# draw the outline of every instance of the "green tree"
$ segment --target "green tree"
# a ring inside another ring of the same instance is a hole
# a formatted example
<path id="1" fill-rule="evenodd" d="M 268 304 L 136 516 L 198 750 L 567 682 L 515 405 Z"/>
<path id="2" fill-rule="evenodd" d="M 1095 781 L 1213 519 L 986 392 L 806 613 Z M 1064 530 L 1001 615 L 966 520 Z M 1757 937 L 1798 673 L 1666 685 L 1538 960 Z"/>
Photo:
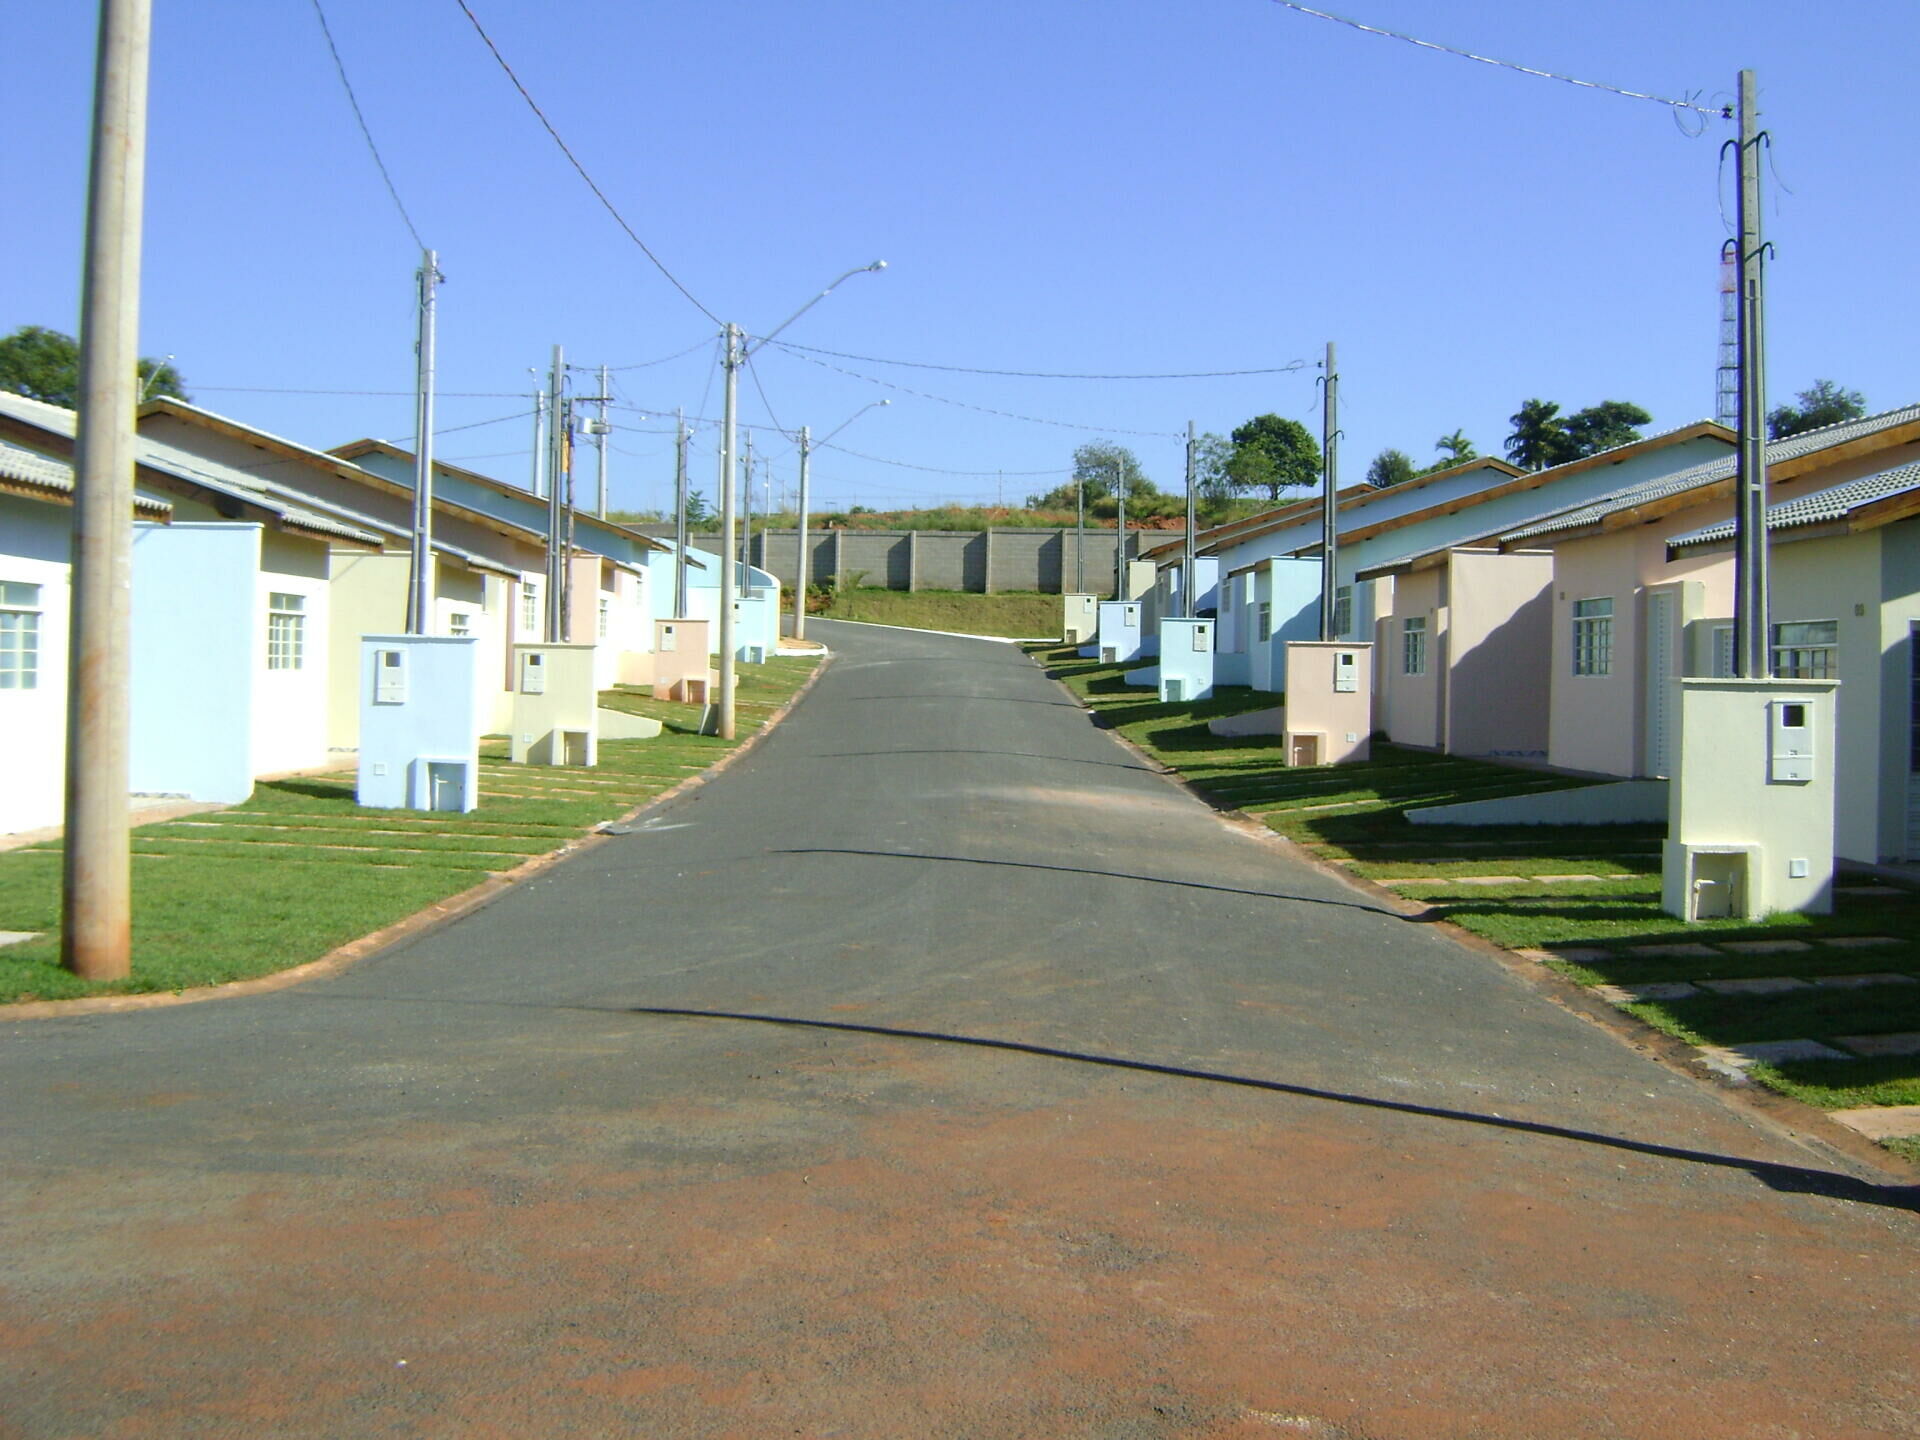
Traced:
<path id="1" fill-rule="evenodd" d="M 0 389 L 68 408 L 74 408 L 78 395 L 80 346 L 73 337 L 46 327 L 27 325 L 0 340 Z M 142 385 L 141 399 L 166 396 L 188 401 L 180 375 L 170 363 L 143 357 L 137 361 L 137 376 Z"/>
<path id="2" fill-rule="evenodd" d="M 1509 418 L 1513 429 L 1505 444 L 1507 459 L 1526 470 L 1539 470 L 1574 459 L 1573 443 L 1566 431 L 1566 424 L 1558 404 L 1535 398 L 1525 401 L 1519 411 Z"/>
<path id="3" fill-rule="evenodd" d="M 1072 478 L 1044 494 L 1027 497 L 1029 509 L 1073 509 L 1083 500 L 1089 514 L 1093 514 L 1096 502 L 1113 502 L 1123 493 L 1129 506 L 1158 498 L 1161 494 L 1143 472 L 1136 456 L 1127 447 L 1108 441 L 1092 441 L 1077 447 L 1073 454 Z M 1106 514 L 1114 514 L 1115 504 L 1105 506 Z"/>
<path id="4" fill-rule="evenodd" d="M 1366 482 L 1374 488 L 1386 488 L 1414 478 L 1416 470 L 1410 457 L 1398 449 L 1389 447 L 1379 452 L 1370 464 L 1366 474 Z"/>
<path id="5" fill-rule="evenodd" d="M 1232 500 L 1235 488 L 1227 470 L 1234 449 L 1227 439 L 1215 433 L 1207 432 L 1196 439 L 1194 461 L 1194 487 L 1198 505 L 1210 509 L 1220 509 Z"/>
<path id="6" fill-rule="evenodd" d="M 1637 427 L 1651 423 L 1652 417 L 1646 410 L 1629 402 L 1607 400 L 1566 417 L 1563 428 L 1572 445 L 1572 458 L 1580 458 L 1637 441 L 1644 437 Z"/>
<path id="7" fill-rule="evenodd" d="M 691 526 L 711 524 L 716 517 L 702 491 L 689 489 L 686 500 L 687 523 Z"/>
<path id="8" fill-rule="evenodd" d="M 1795 405 L 1782 404 L 1768 413 L 1767 422 L 1770 437 L 1777 439 L 1825 426 L 1859 418 L 1866 414 L 1866 400 L 1861 392 L 1846 389 L 1827 379 L 1819 379 L 1808 389 L 1797 393 Z"/>
<path id="9" fill-rule="evenodd" d="M 1265 413 L 1236 428 L 1231 435 L 1233 452 L 1226 465 L 1226 473 L 1237 490 L 1264 491 L 1270 501 L 1277 503 L 1285 489 L 1311 487 L 1318 479 L 1322 469 L 1321 447 L 1299 421 Z"/>
<path id="10" fill-rule="evenodd" d="M 1435 447 L 1442 455 L 1434 468 L 1447 468 L 1464 463 L 1479 457 L 1474 444 L 1461 428 L 1436 440 Z"/>

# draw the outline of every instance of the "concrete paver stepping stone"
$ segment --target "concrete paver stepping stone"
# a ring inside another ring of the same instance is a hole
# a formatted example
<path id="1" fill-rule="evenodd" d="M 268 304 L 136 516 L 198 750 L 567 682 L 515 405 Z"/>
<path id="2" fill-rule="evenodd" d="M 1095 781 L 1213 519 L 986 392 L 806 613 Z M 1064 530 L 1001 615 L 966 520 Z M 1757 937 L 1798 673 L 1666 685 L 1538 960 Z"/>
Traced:
<path id="1" fill-rule="evenodd" d="M 1911 1031 L 1834 1037 L 1840 1043 L 1859 1056 L 1872 1057 L 1920 1055 L 1920 1031 Z"/>
<path id="2" fill-rule="evenodd" d="M 1792 977 L 1781 976 L 1777 977 L 1767 977 L 1698 981 L 1701 987 L 1714 993 L 1725 995 L 1762 995 L 1811 988 L 1806 981 Z"/>
<path id="3" fill-rule="evenodd" d="M 1541 883 L 1586 882 L 1599 881 L 1610 878 L 1633 878 L 1631 877 L 1605 877 L 1595 874 L 1583 873 L 1573 874 L 1540 874 L 1532 878 Z"/>
<path id="4" fill-rule="evenodd" d="M 1811 950 L 1812 946 L 1808 942 L 1795 939 L 1764 939 L 1756 940 L 1721 942 L 1720 948 L 1729 952 L 1751 955 L 1804 952 Z"/>
<path id="5" fill-rule="evenodd" d="M 1525 883 L 1525 877 L 1514 875 L 1478 875 L 1468 876 L 1436 877 L 1446 883 L 1465 885 L 1496 885 Z"/>
<path id="6" fill-rule="evenodd" d="M 1639 957 L 1670 958 L 1717 958 L 1720 952 L 1708 945 L 1697 943 L 1669 943 L 1626 947 L 1627 954 Z"/>
<path id="7" fill-rule="evenodd" d="M 1874 1140 L 1920 1137 L 1920 1105 L 1872 1107 L 1829 1112 L 1830 1118 Z"/>
<path id="8" fill-rule="evenodd" d="M 1615 953 L 1608 949 L 1587 946 L 1570 945 L 1546 947 L 1551 955 L 1564 961 L 1576 963 L 1592 963 L 1609 961 L 1616 958 Z"/>
<path id="9" fill-rule="evenodd" d="M 1893 897 L 1911 893 L 1899 887 L 1876 884 L 1861 884 L 1859 885 L 1839 885 L 1834 887 L 1836 894 L 1860 897 Z"/>
<path id="10" fill-rule="evenodd" d="M 38 938 L 42 932 L 17 932 L 0 930 L 0 948 L 22 943 Z"/>
<path id="11" fill-rule="evenodd" d="M 1875 935 L 1861 935 L 1859 936 L 1835 936 L 1824 939 L 1822 943 L 1832 948 L 1853 949 L 1881 948 L 1903 945 L 1903 941 L 1896 937 Z"/>
<path id="12" fill-rule="evenodd" d="M 1913 976 L 1895 972 L 1863 972 L 1857 973 L 1812 977 L 1812 983 L 1816 986 L 1840 989 L 1864 988 L 1870 986 L 1884 984 L 1920 984 Z"/>
<path id="13" fill-rule="evenodd" d="M 1602 984 L 1592 987 L 1593 991 L 1617 1006 L 1652 1001 L 1684 998 L 1701 994 L 1699 988 L 1692 982 L 1652 982 L 1628 985 Z"/>
<path id="14" fill-rule="evenodd" d="M 1738 1069 L 1758 1062 L 1771 1063 L 1800 1060 L 1846 1060 L 1854 1057 L 1812 1039 L 1788 1039 L 1775 1041 L 1748 1042 L 1725 1046 L 1701 1046 L 1700 1051 L 1709 1059 Z"/>

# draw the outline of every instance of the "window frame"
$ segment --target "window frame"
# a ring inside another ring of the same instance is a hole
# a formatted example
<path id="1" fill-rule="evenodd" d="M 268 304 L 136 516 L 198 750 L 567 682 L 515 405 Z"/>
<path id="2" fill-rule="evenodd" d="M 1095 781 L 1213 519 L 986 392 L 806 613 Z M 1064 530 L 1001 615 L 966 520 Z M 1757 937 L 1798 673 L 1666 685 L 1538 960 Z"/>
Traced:
<path id="1" fill-rule="evenodd" d="M 1837 619 L 1777 622 L 1769 626 L 1769 658 L 1773 676 L 1784 679 L 1838 679 L 1839 623 Z M 1811 630 L 1817 627 L 1826 627 L 1831 635 L 1828 639 L 1797 644 L 1782 641 L 1782 632 L 1792 629 Z M 1782 663 L 1787 656 L 1820 657 L 1810 665 Z"/>
<path id="2" fill-rule="evenodd" d="M 1411 677 L 1424 677 L 1428 672 L 1427 643 L 1428 637 L 1427 616 L 1404 616 L 1402 623 L 1402 674 Z"/>
<path id="3" fill-rule="evenodd" d="M 1584 678 L 1605 678 L 1611 675 L 1615 613 L 1614 600 L 1612 596 L 1596 596 L 1574 600 L 1571 612 L 1571 675 Z M 1604 611 L 1582 609 L 1595 606 L 1605 606 Z"/>
<path id="4" fill-rule="evenodd" d="M 305 635 L 308 597 L 297 592 L 269 592 L 267 611 L 267 645 L 266 668 L 270 671 L 298 671 L 304 669 Z"/>
<path id="5" fill-rule="evenodd" d="M 42 582 L 0 581 L 0 621 L 14 622 L 9 626 L 0 626 L 0 690 L 23 691 L 39 689 L 41 623 L 45 613 Z"/>

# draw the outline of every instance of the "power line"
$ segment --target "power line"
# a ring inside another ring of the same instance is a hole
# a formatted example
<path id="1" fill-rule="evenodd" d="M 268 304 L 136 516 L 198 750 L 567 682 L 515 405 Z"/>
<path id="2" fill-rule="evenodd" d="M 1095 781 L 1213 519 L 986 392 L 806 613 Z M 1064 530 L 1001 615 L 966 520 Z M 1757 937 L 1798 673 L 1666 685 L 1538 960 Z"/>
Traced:
<path id="1" fill-rule="evenodd" d="M 1027 371 L 950 365 L 862 356 L 774 340 L 765 342 L 779 349 L 805 352 L 860 362 L 976 375 L 1067 380 L 1112 381 L 1153 381 L 1208 378 L 1222 378 L 1290 373 L 1306 368 L 1305 360 L 1294 360 L 1283 366 L 1206 372 L 1182 372 L 1158 374 L 1105 374 Z"/>
<path id="2" fill-rule="evenodd" d="M 1411 45 L 1519 73 L 1613 94 L 1625 98 L 1649 101 L 1679 111 L 1690 111 L 1716 118 L 1731 119 L 1731 107 L 1708 108 L 1689 101 L 1629 90 L 1603 83 L 1577 78 L 1476 53 L 1365 23 L 1288 0 L 1270 0 L 1275 5 L 1308 16 L 1334 22 L 1368 34 L 1395 39 Z"/>
<path id="3" fill-rule="evenodd" d="M 432 433 L 437 436 L 523 419 L 532 414 L 530 410 L 522 410 L 511 414 L 449 427 L 436 428 Z M 409 434 L 404 439 L 406 443 L 411 443 L 415 437 Z"/>
<path id="4" fill-rule="evenodd" d="M 511 82 L 576 171 L 615 221 L 654 266 L 691 304 L 717 326 L 724 323 L 672 273 L 625 219 L 579 160 L 516 74 L 465 0 L 455 0 Z"/>
<path id="5" fill-rule="evenodd" d="M 335 67 L 363 137 L 391 197 L 417 248 L 424 252 L 427 248 L 402 200 L 369 129 L 335 42 L 320 0 L 311 0 Z"/>
<path id="6" fill-rule="evenodd" d="M 1003 475 L 1008 478 L 1033 478 L 1072 474 L 1071 469 L 1056 469 L 1033 471 L 965 471 L 946 469 L 879 457 L 852 450 L 842 445 L 825 442 L 815 442 L 815 448 L 832 449 L 861 460 L 927 473 L 967 478 L 984 478 Z"/>
<path id="7" fill-rule="evenodd" d="M 673 354 L 654 360 L 623 365 L 607 366 L 608 371 L 624 371 L 657 366 L 688 355 L 711 343 L 710 337 L 705 337 L 690 346 Z"/>
<path id="8" fill-rule="evenodd" d="M 302 389 L 296 388 L 245 386 L 218 386 L 202 384 L 195 381 L 194 390 L 222 393 L 257 393 L 324 396 L 383 397 L 413 397 L 418 392 L 411 390 Z M 458 392 L 436 391 L 441 398 L 490 398 L 523 399 L 524 395 L 514 392 Z"/>
<path id="9" fill-rule="evenodd" d="M 795 358 L 831 371 L 919 398 L 999 417 L 1093 433 L 1126 435 L 1139 437 L 1184 439 L 1184 432 L 1158 432 L 1081 424 L 1009 412 L 919 391 L 879 378 L 858 373 L 808 354 L 795 352 Z"/>

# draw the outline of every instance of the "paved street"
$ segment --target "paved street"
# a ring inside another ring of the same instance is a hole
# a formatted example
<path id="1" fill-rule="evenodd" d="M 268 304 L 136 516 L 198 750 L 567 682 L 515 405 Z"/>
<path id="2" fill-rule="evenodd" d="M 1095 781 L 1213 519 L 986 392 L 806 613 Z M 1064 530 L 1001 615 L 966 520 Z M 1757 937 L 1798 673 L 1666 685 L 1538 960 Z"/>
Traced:
<path id="1" fill-rule="evenodd" d="M 1920 1435 L 1920 1225 L 1899 1197 L 1552 1004 L 1526 980 L 1223 823 L 1113 741 L 1013 646 L 822 623 L 837 659 L 788 720 L 735 768 L 471 917 L 323 981 L 268 996 L 0 1027 L 0 1436 L 1023 1437 L 1838 1437 Z"/>

